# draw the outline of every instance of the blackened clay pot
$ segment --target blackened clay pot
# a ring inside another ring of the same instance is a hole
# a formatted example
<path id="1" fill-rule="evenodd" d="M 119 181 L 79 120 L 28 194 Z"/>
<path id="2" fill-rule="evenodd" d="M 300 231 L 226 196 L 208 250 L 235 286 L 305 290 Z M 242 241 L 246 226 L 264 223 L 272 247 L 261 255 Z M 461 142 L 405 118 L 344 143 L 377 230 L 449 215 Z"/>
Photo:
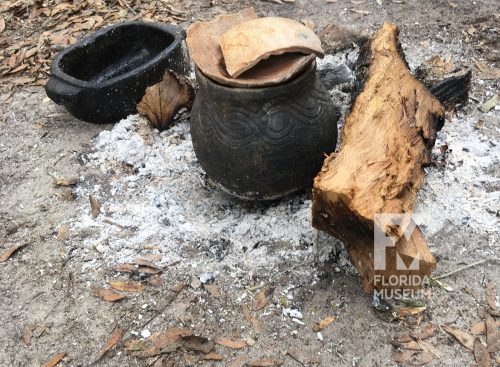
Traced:
<path id="1" fill-rule="evenodd" d="M 69 47 L 56 56 L 51 67 L 51 75 L 46 85 L 46 93 L 54 102 L 64 105 L 72 115 L 82 120 L 97 123 L 111 123 L 116 122 L 132 113 L 136 113 L 136 105 L 142 99 L 146 88 L 161 81 L 167 67 L 180 74 L 185 74 L 189 68 L 182 45 L 185 35 L 182 29 L 172 25 L 137 22 L 126 22 L 111 26 L 97 32 L 74 45 Z"/>
<path id="2" fill-rule="evenodd" d="M 301 75 L 286 83 L 274 86 L 259 88 L 234 88 L 221 85 L 204 76 L 200 71 L 196 69 L 196 77 L 199 84 L 199 89 L 191 113 L 191 132 L 194 149 L 198 160 L 210 179 L 227 192 L 240 198 L 252 200 L 272 200 L 311 186 L 315 175 L 319 172 L 326 154 L 334 151 L 337 139 L 337 120 L 335 110 L 329 93 L 317 77 L 315 61 Z"/>

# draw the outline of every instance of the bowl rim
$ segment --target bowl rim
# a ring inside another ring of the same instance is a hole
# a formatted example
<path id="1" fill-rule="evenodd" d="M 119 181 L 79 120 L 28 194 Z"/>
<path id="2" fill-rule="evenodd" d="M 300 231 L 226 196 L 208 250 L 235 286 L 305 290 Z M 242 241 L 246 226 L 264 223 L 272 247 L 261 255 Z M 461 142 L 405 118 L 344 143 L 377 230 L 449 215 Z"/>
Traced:
<path id="1" fill-rule="evenodd" d="M 83 88 L 108 87 L 116 83 L 127 79 L 134 74 L 140 74 L 144 72 L 151 66 L 169 54 L 179 46 L 184 37 L 184 32 L 180 27 L 170 24 L 157 23 L 140 21 L 126 21 L 106 27 L 84 38 L 80 41 L 62 50 L 54 59 L 51 66 L 51 76 L 55 77 L 75 86 Z M 166 48 L 149 61 L 125 73 L 100 83 L 85 81 L 74 77 L 64 72 L 60 67 L 60 63 L 63 57 L 75 50 L 87 47 L 91 43 L 98 38 L 118 28 L 132 26 L 139 26 L 153 28 L 174 36 L 174 39 L 167 48 Z"/>

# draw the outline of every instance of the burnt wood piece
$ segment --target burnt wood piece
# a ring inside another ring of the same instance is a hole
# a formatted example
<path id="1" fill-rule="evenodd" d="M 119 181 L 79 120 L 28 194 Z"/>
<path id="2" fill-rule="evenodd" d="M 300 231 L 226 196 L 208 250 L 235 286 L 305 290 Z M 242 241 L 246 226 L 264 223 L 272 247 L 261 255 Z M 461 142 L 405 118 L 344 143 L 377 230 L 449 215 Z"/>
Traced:
<path id="1" fill-rule="evenodd" d="M 373 289 L 392 288 L 413 288 L 403 285 L 385 286 L 376 279 L 378 274 L 386 279 L 391 276 L 416 275 L 422 278 L 431 274 L 435 266 L 435 260 L 429 250 L 427 242 L 418 228 L 403 236 L 405 226 L 387 225 L 380 229 L 395 241 L 395 245 L 386 251 L 386 265 L 384 270 L 374 270 L 374 227 L 377 213 L 405 214 L 413 211 L 415 197 L 424 182 L 424 169 L 431 161 L 431 150 L 435 142 L 437 132 L 442 128 L 444 121 L 444 109 L 440 102 L 429 92 L 427 88 L 410 73 L 398 42 L 398 28 L 391 24 L 385 24 L 362 49 L 358 65 L 355 69 L 359 91 L 344 125 L 342 142 L 339 152 L 328 156 L 314 182 L 312 217 L 313 226 L 333 235 L 343 241 L 355 266 L 360 274 L 364 290 L 370 293 Z M 417 258 L 420 262 L 418 270 L 398 270 L 395 251 L 407 266 Z"/>
<path id="2" fill-rule="evenodd" d="M 429 89 L 434 96 L 446 107 L 452 104 L 456 104 L 460 103 L 465 104 L 467 101 L 470 88 L 470 84 L 472 73 L 471 69 L 466 69 L 448 75 L 446 78 L 428 85 Z"/>

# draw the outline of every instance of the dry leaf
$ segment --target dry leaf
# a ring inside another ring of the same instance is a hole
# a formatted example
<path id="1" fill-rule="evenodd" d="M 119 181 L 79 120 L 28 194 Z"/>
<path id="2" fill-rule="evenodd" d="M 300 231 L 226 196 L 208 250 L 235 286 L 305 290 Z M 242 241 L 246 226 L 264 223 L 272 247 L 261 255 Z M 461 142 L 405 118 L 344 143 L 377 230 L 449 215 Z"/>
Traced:
<path id="1" fill-rule="evenodd" d="M 114 270 L 118 272 L 130 273 L 139 274 L 141 273 L 146 274 L 150 274 L 154 275 L 159 273 L 161 271 L 160 270 L 156 268 L 152 268 L 148 266 L 141 266 L 134 264 L 126 263 L 128 264 L 120 264 L 116 266 Z"/>
<path id="2" fill-rule="evenodd" d="M 228 366 L 229 367 L 237 367 L 246 366 L 246 363 L 245 363 L 247 360 L 248 359 L 246 355 L 240 355 L 238 356 L 232 360 L 230 362 Z"/>
<path id="3" fill-rule="evenodd" d="M 166 70 L 162 82 L 147 88 L 144 96 L 137 106 L 137 111 L 146 116 L 153 126 L 159 130 L 164 130 L 169 127 L 174 116 L 182 107 L 191 107 L 193 96 L 193 90 L 189 82 L 186 78 L 177 75 L 170 70 Z"/>
<path id="4" fill-rule="evenodd" d="M 436 326 L 432 324 L 426 324 L 418 330 L 411 333 L 409 334 L 412 338 L 420 340 L 424 340 L 434 335 L 438 330 L 437 326 Z"/>
<path id="5" fill-rule="evenodd" d="M 477 335 L 485 333 L 486 328 L 485 323 L 484 321 L 480 321 L 475 323 L 471 326 L 471 334 L 473 335 Z"/>
<path id="6" fill-rule="evenodd" d="M 315 332 L 321 331 L 322 330 L 332 323 L 335 319 L 335 317 L 331 316 L 330 316 L 314 324 L 312 330 Z"/>
<path id="7" fill-rule="evenodd" d="M 220 345 L 233 349 L 241 349 L 246 347 L 247 345 L 245 341 L 241 340 L 234 340 L 226 338 L 220 338 L 222 339 L 217 339 L 215 342 Z"/>
<path id="8" fill-rule="evenodd" d="M 409 361 L 412 356 L 418 352 L 411 350 L 402 350 L 404 351 L 397 352 L 393 352 L 393 358 L 395 362 L 400 364 L 404 364 Z"/>
<path id="9" fill-rule="evenodd" d="M 260 333 L 262 332 L 262 328 L 259 319 L 254 316 L 253 316 L 251 321 L 252 323 L 252 325 L 256 333 Z"/>
<path id="10" fill-rule="evenodd" d="M 417 314 L 423 312 L 426 308 L 426 306 L 420 306 L 418 307 L 401 307 L 398 311 L 398 316 L 399 318 L 403 318 L 408 316 Z"/>
<path id="11" fill-rule="evenodd" d="M 111 290 L 104 288 L 94 288 L 93 291 L 93 295 L 102 299 L 109 302 L 115 302 L 120 300 L 126 298 L 126 295 L 120 294 Z"/>
<path id="12" fill-rule="evenodd" d="M 7 261 L 15 252 L 24 247 L 28 245 L 26 244 L 15 244 L 17 245 L 13 245 L 6 250 L 2 253 L 0 255 L 0 263 Z"/>
<path id="13" fill-rule="evenodd" d="M 153 334 L 149 338 L 125 341 L 124 346 L 130 354 L 137 357 L 146 358 L 160 354 L 173 352 L 183 345 L 182 338 L 192 335 L 192 332 L 188 329 L 171 328 L 161 332 Z"/>
<path id="14" fill-rule="evenodd" d="M 475 338 L 473 343 L 473 347 L 474 357 L 478 365 L 478 367 L 491 367 L 491 359 L 489 354 L 484 345 L 480 342 L 479 338 Z"/>
<path id="15" fill-rule="evenodd" d="M 108 283 L 110 287 L 114 289 L 119 291 L 134 292 L 141 292 L 145 289 L 145 285 L 139 282 L 131 281 L 109 281 Z"/>
<path id="16" fill-rule="evenodd" d="M 210 353 L 206 355 L 205 354 L 204 360 L 220 361 L 224 360 L 224 357 L 222 355 L 215 353 Z"/>
<path id="17" fill-rule="evenodd" d="M 250 364 L 249 365 L 253 367 L 262 367 L 277 366 L 281 366 L 283 363 L 283 361 L 276 359 L 270 359 L 266 358 L 264 359 L 257 360 L 250 362 Z"/>
<path id="18" fill-rule="evenodd" d="M 71 186 L 75 185 L 79 182 L 79 178 L 77 177 L 71 177 L 69 178 L 54 178 L 53 182 L 54 186 Z"/>
<path id="19" fill-rule="evenodd" d="M 443 330 L 455 337 L 461 344 L 470 350 L 473 350 L 473 345 L 474 339 L 471 335 L 464 331 L 458 328 L 447 326 L 442 326 Z"/>
<path id="20" fill-rule="evenodd" d="M 68 233 L 69 228 L 68 224 L 62 224 L 59 229 L 56 239 L 59 240 L 63 240 L 68 238 L 69 236 L 69 231 Z"/>
<path id="21" fill-rule="evenodd" d="M 411 340 L 411 341 L 403 343 L 401 343 L 400 347 L 406 349 L 410 350 L 414 350 L 418 351 L 423 349 L 422 348 L 417 341 Z"/>
<path id="22" fill-rule="evenodd" d="M 487 351 L 490 353 L 496 353 L 500 351 L 500 333 L 496 332 L 498 333 L 496 333 L 488 339 L 487 344 Z"/>
<path id="23" fill-rule="evenodd" d="M 177 283 L 168 287 L 169 289 L 170 290 L 176 293 L 178 293 L 182 291 L 182 290 L 186 285 L 186 283 L 184 282 L 179 282 L 181 283 Z"/>
<path id="24" fill-rule="evenodd" d="M 33 335 L 37 338 L 38 338 L 44 334 L 44 333 L 48 332 L 49 328 L 44 324 L 36 324 L 36 325 L 33 331 Z"/>
<path id="25" fill-rule="evenodd" d="M 201 336 L 190 335 L 188 336 L 182 337 L 183 344 L 183 348 L 187 350 L 196 351 L 200 351 L 207 354 L 211 352 L 215 346 L 215 343 Z"/>
<path id="26" fill-rule="evenodd" d="M 89 198 L 92 216 L 93 218 L 97 218 L 101 211 L 100 210 L 100 205 L 95 197 L 91 195 L 89 195 Z"/>
<path id="27" fill-rule="evenodd" d="M 490 314 L 486 313 L 485 314 L 485 322 L 486 336 L 487 344 L 489 345 L 494 335 L 498 333 L 497 330 L 496 323 L 494 319 Z"/>
<path id="28" fill-rule="evenodd" d="M 247 305 L 245 303 L 242 307 L 242 311 L 243 311 L 244 318 L 247 322 L 251 322 L 251 316 L 250 311 Z"/>
<path id="29" fill-rule="evenodd" d="M 435 359 L 435 356 L 431 353 L 427 351 L 421 351 L 423 352 L 417 354 L 415 358 L 412 361 L 411 365 L 414 366 L 421 366 L 429 363 Z"/>
<path id="30" fill-rule="evenodd" d="M 496 310 L 496 294 L 494 285 L 492 282 L 488 282 L 487 287 L 487 302 L 489 306 L 492 310 Z"/>
<path id="31" fill-rule="evenodd" d="M 254 307 L 255 310 L 259 310 L 263 308 L 267 305 L 269 301 L 272 297 L 274 293 L 274 288 L 266 288 L 259 292 L 256 297 L 256 301 Z"/>
<path id="32" fill-rule="evenodd" d="M 156 287 L 158 287 L 162 284 L 162 280 L 161 280 L 160 276 L 156 275 L 153 275 L 147 279 L 148 284 L 150 284 Z"/>
<path id="33" fill-rule="evenodd" d="M 448 4 L 451 6 L 449 7 L 456 8 L 458 7 L 458 4 L 456 3 L 454 3 L 448 0 Z"/>
<path id="34" fill-rule="evenodd" d="M 53 367 L 57 365 L 62 359 L 66 354 L 65 352 L 61 352 L 54 356 L 46 362 L 41 365 L 41 367 Z"/>
<path id="35" fill-rule="evenodd" d="M 31 340 L 33 335 L 33 331 L 31 326 L 29 325 L 25 325 L 22 332 L 22 338 L 25 345 L 28 346 L 31 344 Z"/>
<path id="36" fill-rule="evenodd" d="M 210 284 L 204 284 L 204 287 L 208 292 L 211 295 L 215 298 L 219 299 L 221 297 L 221 293 L 219 287 L 214 283 Z"/>
<path id="37" fill-rule="evenodd" d="M 109 338 L 106 343 L 98 358 L 98 360 L 102 358 L 105 354 L 117 344 L 124 334 L 124 330 L 118 328 L 114 330 Z"/>
<path id="38" fill-rule="evenodd" d="M 4 21 L 3 17 L 0 17 L 0 33 L 1 33 L 5 30 L 6 26 L 5 19 Z"/>

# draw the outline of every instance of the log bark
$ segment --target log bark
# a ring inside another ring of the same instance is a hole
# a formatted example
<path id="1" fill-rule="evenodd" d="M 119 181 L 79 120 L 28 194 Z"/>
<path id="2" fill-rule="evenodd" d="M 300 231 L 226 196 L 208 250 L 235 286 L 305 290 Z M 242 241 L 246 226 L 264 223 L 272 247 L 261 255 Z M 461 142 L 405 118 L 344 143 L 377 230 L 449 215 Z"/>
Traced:
<path id="1" fill-rule="evenodd" d="M 421 278 L 430 275 L 435 266 L 435 260 L 429 250 L 427 242 L 418 228 L 405 235 L 408 222 L 397 225 L 385 225 L 380 229 L 395 241 L 395 245 L 385 248 L 386 269 L 376 270 L 374 264 L 374 230 L 378 213 L 407 214 L 413 211 L 416 193 L 424 183 L 424 167 L 431 163 L 431 150 L 435 142 L 437 131 L 442 128 L 444 121 L 444 109 L 438 100 L 409 71 L 398 41 L 398 28 L 391 24 L 384 24 L 371 40 L 364 45 L 356 71 L 359 79 L 359 92 L 346 119 L 339 153 L 330 155 L 325 161 L 321 171 L 314 180 L 312 218 L 314 227 L 329 233 L 343 241 L 355 266 L 360 274 L 364 290 L 370 293 L 373 289 L 396 288 L 418 288 L 418 284 L 394 284 L 387 286 L 383 283 L 393 276 L 403 278 L 413 274 Z M 407 269 L 396 260 L 396 253 L 407 266 L 415 260 L 419 259 L 418 270 Z"/>

